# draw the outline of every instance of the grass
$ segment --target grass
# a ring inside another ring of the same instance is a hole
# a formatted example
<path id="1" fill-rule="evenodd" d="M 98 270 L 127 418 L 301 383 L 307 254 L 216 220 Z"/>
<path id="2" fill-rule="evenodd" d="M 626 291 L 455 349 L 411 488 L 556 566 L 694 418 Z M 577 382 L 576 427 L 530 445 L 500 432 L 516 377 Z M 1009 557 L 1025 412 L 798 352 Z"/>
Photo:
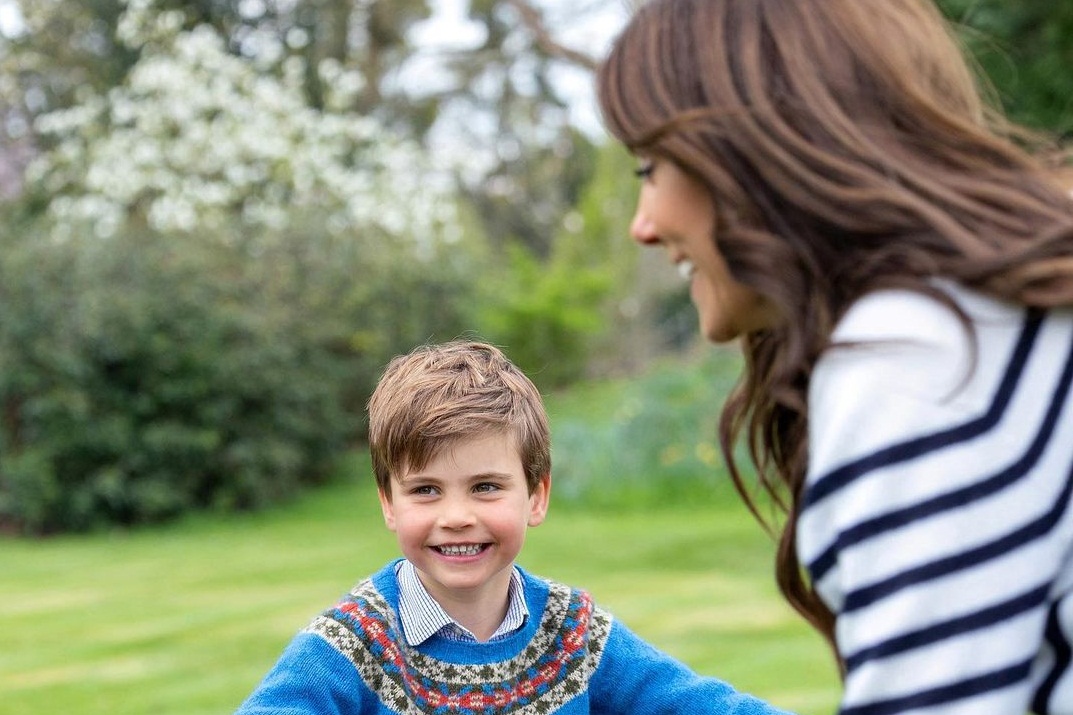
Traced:
<path id="1" fill-rule="evenodd" d="M 167 528 L 134 533 L 5 543 L 0 554 L 0 635 L 0 714 L 13 715 L 65 712 L 110 715 L 231 712 L 265 672 L 294 632 L 359 578 L 396 554 L 393 537 L 383 528 L 371 489 L 343 483 L 325 488 L 284 509 L 241 518 L 195 518 Z M 546 524 L 532 531 L 520 562 L 532 571 L 588 588 L 601 603 L 644 637 L 698 669 L 801 713 L 830 712 L 835 702 L 836 680 L 821 642 L 779 600 L 770 579 L 771 546 L 740 508 L 728 503 L 724 508 L 663 507 L 643 514 L 554 510 Z"/>
<path id="2" fill-rule="evenodd" d="M 284 507 L 242 516 L 201 515 L 159 528 L 32 541 L 6 540 L 0 546 L 0 715 L 76 712 L 81 715 L 206 714 L 230 713 L 257 683 L 295 632 L 357 580 L 397 554 L 393 537 L 383 526 L 363 454 L 358 453 L 341 479 Z M 822 642 L 780 600 L 771 577 L 773 545 L 724 487 L 685 499 L 651 499 L 653 492 L 633 492 L 651 501 L 589 508 L 567 496 L 555 496 L 549 521 L 531 532 L 520 562 L 531 571 L 589 589 L 601 604 L 645 638 L 704 673 L 714 675 L 802 715 L 833 711 L 838 691 L 834 668 Z M 613 418 L 615 400 L 632 396 L 613 382 L 549 399 L 553 424 L 580 420 L 594 399 Z M 651 379 L 662 390 L 677 384 L 670 366 Z M 584 448 L 597 452 L 611 447 L 598 441 Z M 613 490 L 616 470 L 599 487 Z M 649 451 L 659 456 L 657 433 Z M 556 464 L 565 457 L 557 441 Z M 621 457 L 611 470 L 627 468 Z M 653 414 L 642 407 L 632 416 Z"/>

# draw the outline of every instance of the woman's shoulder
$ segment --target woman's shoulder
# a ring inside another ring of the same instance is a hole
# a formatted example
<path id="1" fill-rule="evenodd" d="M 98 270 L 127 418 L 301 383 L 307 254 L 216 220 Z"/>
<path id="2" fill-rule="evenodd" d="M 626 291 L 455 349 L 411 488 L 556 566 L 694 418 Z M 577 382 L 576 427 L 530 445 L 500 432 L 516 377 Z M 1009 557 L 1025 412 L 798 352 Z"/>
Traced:
<path id="1" fill-rule="evenodd" d="M 852 343 L 904 339 L 950 345 L 958 343 L 966 336 L 965 325 L 955 308 L 960 309 L 970 325 L 1004 323 L 1017 324 L 1023 312 L 1023 307 L 997 299 L 948 281 L 936 281 L 929 285 L 934 293 L 907 289 L 885 289 L 867 293 L 852 304 L 838 323 L 833 334 L 833 343 Z"/>
<path id="2" fill-rule="evenodd" d="M 915 386 L 927 395 L 944 386 L 947 390 L 964 378 L 972 363 L 973 336 L 970 327 L 964 323 L 952 306 L 931 295 L 909 290 L 883 290 L 867 294 L 855 302 L 842 317 L 832 334 L 830 345 L 815 366 L 811 387 L 814 397 L 828 389 L 844 390 L 880 387 L 875 377 L 882 375 L 911 389 Z"/>
<path id="3" fill-rule="evenodd" d="M 984 348 L 993 343 L 1004 344 L 1021 330 L 1027 312 L 1024 307 L 997 299 L 953 283 L 936 281 L 932 285 L 934 293 L 904 289 L 879 290 L 865 295 L 853 303 L 840 320 L 832 334 L 830 346 L 818 362 L 816 370 L 821 378 L 828 372 L 842 373 L 855 368 L 870 372 L 881 368 L 892 376 L 912 377 L 927 390 L 956 387 L 978 365 Z"/>
<path id="4" fill-rule="evenodd" d="M 881 423 L 891 430 L 900 425 L 909 431 L 929 428 L 983 409 L 993 394 L 994 384 L 1025 322 L 1025 309 L 955 285 L 935 283 L 938 296 L 911 290 L 880 290 L 861 297 L 843 316 L 832 336 L 831 345 L 813 367 L 809 388 L 810 420 L 815 429 L 843 421 L 857 425 L 863 420 Z M 875 435 L 876 440 L 890 438 L 890 432 Z M 863 439 L 860 448 L 869 448 L 870 439 Z"/>

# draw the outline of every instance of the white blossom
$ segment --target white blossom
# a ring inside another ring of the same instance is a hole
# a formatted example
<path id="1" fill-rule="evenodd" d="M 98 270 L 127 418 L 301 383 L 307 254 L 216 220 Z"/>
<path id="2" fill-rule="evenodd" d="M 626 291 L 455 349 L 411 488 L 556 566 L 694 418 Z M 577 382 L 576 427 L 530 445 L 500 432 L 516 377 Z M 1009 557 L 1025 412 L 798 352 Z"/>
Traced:
<path id="1" fill-rule="evenodd" d="M 142 220 L 157 230 L 182 233 L 226 225 L 228 219 L 240 219 L 255 228 L 286 229 L 293 217 L 316 213 L 334 233 L 364 235 L 373 227 L 421 250 L 461 235 L 447 174 L 414 144 L 393 135 L 372 117 L 355 115 L 343 109 L 365 83 L 361 75 L 330 61 L 316 67 L 330 90 L 326 109 L 318 110 L 308 105 L 304 91 L 306 68 L 301 58 L 291 56 L 280 62 L 280 43 L 254 43 L 269 54 L 256 57 L 230 55 L 223 39 L 207 24 L 183 31 L 185 18 L 180 11 L 158 12 L 152 0 L 128 0 L 117 33 L 124 43 L 140 50 L 140 58 L 123 83 L 103 96 L 91 96 L 81 105 L 40 116 L 34 128 L 52 139 L 52 147 L 26 174 L 52 197 L 49 211 L 57 227 L 55 236 L 72 235 L 71 223 L 90 223 L 98 234 L 114 232 L 130 220 Z"/>

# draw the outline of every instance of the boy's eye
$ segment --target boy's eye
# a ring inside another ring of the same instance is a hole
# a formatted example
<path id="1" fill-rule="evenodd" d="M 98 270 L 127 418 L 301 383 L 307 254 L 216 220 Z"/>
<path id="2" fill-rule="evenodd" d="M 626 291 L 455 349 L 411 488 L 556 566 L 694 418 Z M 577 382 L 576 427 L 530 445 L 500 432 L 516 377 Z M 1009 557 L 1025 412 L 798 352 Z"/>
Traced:
<path id="1" fill-rule="evenodd" d="M 474 490 L 479 493 L 485 493 L 494 491 L 498 490 L 499 486 L 493 483 L 483 482 L 485 483 L 480 483 L 475 486 Z"/>
<path id="2" fill-rule="evenodd" d="M 415 495 L 431 495 L 436 493 L 435 487 L 428 485 L 414 487 L 410 492 Z"/>

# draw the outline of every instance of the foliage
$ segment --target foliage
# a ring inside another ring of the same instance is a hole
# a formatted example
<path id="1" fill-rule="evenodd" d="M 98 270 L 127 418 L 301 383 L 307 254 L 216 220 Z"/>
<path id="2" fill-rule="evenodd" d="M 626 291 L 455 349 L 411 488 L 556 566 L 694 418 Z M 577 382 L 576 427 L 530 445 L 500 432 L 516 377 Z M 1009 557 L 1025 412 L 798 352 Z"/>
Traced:
<path id="1" fill-rule="evenodd" d="M 141 51 L 123 36 L 132 22 L 143 28 L 152 25 L 154 17 L 167 16 L 174 29 L 188 31 L 203 25 L 224 39 L 232 55 L 265 64 L 274 64 L 292 56 L 314 69 L 326 61 L 366 78 L 350 103 L 356 114 L 367 114 L 389 102 L 397 113 L 406 94 L 398 87 L 392 87 L 391 76 L 418 50 L 406 38 L 413 25 L 430 15 L 428 0 L 394 0 L 390 2 L 339 0 L 289 0 L 189 2 L 185 0 L 87 0 L 75 4 L 61 0 L 14 0 L 25 30 L 11 37 L 0 36 L 0 71 L 10 81 L 0 89 L 1 107 L 16 108 L 31 120 L 38 115 L 77 104 L 86 87 L 98 95 L 120 84 Z M 332 91 L 335 79 L 310 72 L 305 79 L 312 106 L 322 107 L 319 98 Z"/>
<path id="2" fill-rule="evenodd" d="M 613 278 L 601 299 L 602 323 L 612 328 L 592 337 L 590 344 L 589 372 L 594 373 L 636 372 L 646 368 L 653 359 L 672 351 L 681 351 L 697 338 L 696 312 L 681 278 L 660 251 L 639 251 L 629 235 L 629 229 L 641 184 L 634 175 L 636 162 L 619 143 L 606 143 L 597 150 L 591 181 L 586 184 L 573 210 L 564 217 L 562 230 L 555 238 L 556 250 L 569 252 L 571 262 L 581 271 L 600 270 Z"/>
<path id="3" fill-rule="evenodd" d="M 265 16 L 252 20 L 227 3 L 212 7 L 164 0 L 131 0 L 121 15 L 84 7 L 118 38 L 102 52 L 126 51 L 116 70 L 76 92 L 55 92 L 33 115 L 33 140 L 41 152 L 29 169 L 20 214 L 37 219 L 31 229 L 4 237 L 2 306 L 20 317 L 0 328 L 3 349 L 0 518 L 9 528 L 36 532 L 155 521 L 195 507 L 254 507 L 282 498 L 318 476 L 347 439 L 360 437 L 365 400 L 387 359 L 420 343 L 477 331 L 518 346 L 519 360 L 557 385 L 581 373 L 610 281 L 607 269 L 573 270 L 576 246 L 534 255 L 520 248 L 487 281 L 486 235 L 458 215 L 446 172 L 381 118 L 356 111 L 371 78 L 334 54 L 297 51 L 298 15 L 286 19 L 282 4 L 268 4 Z M 588 175 L 590 144 L 574 132 L 532 175 L 550 199 L 532 201 L 542 225 L 555 226 L 563 203 L 573 200 Z M 49 67 L 45 50 L 59 5 L 46 3 L 28 13 L 29 33 L 0 50 L 2 63 L 36 57 L 32 81 L 62 74 L 62 64 Z M 407 23 L 420 16 L 420 2 L 411 2 Z"/>
<path id="4" fill-rule="evenodd" d="M 628 228 L 638 189 L 633 160 L 619 145 L 608 143 L 594 150 L 592 177 L 579 191 L 575 208 L 562 217 L 552 240 L 550 255 L 543 259 L 520 242 L 507 246 L 490 278 L 482 283 L 481 327 L 489 338 L 507 348 L 511 356 L 544 388 L 559 388 L 587 375 L 637 371 L 644 368 L 652 358 L 667 353 L 669 346 L 680 350 L 696 333 L 696 315 L 680 280 L 659 255 L 657 264 L 638 270 L 645 257 L 628 238 Z"/>
<path id="5" fill-rule="evenodd" d="M 587 365 L 592 340 L 604 327 L 599 306 L 612 277 L 605 271 L 581 268 L 567 260 L 554 257 L 546 263 L 536 259 L 523 245 L 508 246 L 506 270 L 484 284 L 488 297 L 481 302 L 481 325 L 486 338 L 504 347 L 512 360 L 542 388 L 551 388 L 570 383 L 582 376 Z"/>
<path id="6" fill-rule="evenodd" d="M 339 234 L 359 227 L 438 240 L 451 230 L 453 219 L 448 183 L 412 143 L 394 136 L 372 117 L 358 117 L 345 111 L 352 95 L 361 88 L 364 78 L 326 60 L 316 68 L 334 90 L 321 109 L 308 106 L 302 84 L 309 68 L 296 56 L 282 62 L 280 74 L 266 58 L 251 60 L 228 53 L 224 39 L 207 23 L 188 29 L 182 10 L 159 11 L 150 0 L 137 0 L 120 19 L 117 32 L 126 44 L 142 53 L 122 84 L 36 118 L 35 129 L 51 146 L 27 172 L 28 186 L 48 197 L 49 213 L 61 238 L 75 226 L 90 222 L 98 234 L 112 234 L 128 222 L 143 223 L 157 231 L 184 232 L 218 230 L 237 216 L 249 230 L 282 229 L 294 218 L 315 210 L 325 216 L 325 227 Z"/>
<path id="7" fill-rule="evenodd" d="M 576 207 L 560 219 L 549 245 L 549 255 L 543 257 L 526 242 L 518 241 L 505 247 L 503 269 L 488 284 L 481 314 L 489 336 L 509 349 L 511 357 L 544 388 L 555 388 L 575 381 L 595 367 L 608 363 L 601 353 L 612 349 L 611 344 L 624 344 L 619 338 L 625 327 L 618 305 L 633 283 L 636 251 L 618 249 L 625 238 L 627 222 L 636 187 L 620 179 L 629 173 L 629 158 L 618 145 L 591 148 L 591 179 L 574 189 L 579 194 L 572 202 Z"/>
<path id="8" fill-rule="evenodd" d="M 564 395 L 548 399 L 552 428 L 556 498 L 565 505 L 624 510 L 648 508 L 652 504 L 703 504 L 725 498 L 732 490 L 716 440 L 716 424 L 721 405 L 741 371 L 740 357 L 736 350 L 706 348 L 702 358 L 663 360 L 636 378 L 579 384 Z"/>
<path id="9" fill-rule="evenodd" d="M 576 130 L 564 128 L 554 137 L 546 140 L 550 146 L 540 149 L 525 149 L 526 135 L 531 142 L 540 129 L 531 125 L 531 120 L 524 119 L 510 122 L 496 141 L 492 161 L 485 171 L 462 181 L 463 195 L 476 210 L 483 230 L 495 248 L 513 242 L 520 243 L 543 260 L 556 250 L 554 244 L 563 216 L 573 208 L 589 184 L 598 161 L 598 149 L 589 139 Z M 463 144 L 453 150 L 473 151 Z M 459 157 L 459 164 L 467 161 Z"/>
<path id="10" fill-rule="evenodd" d="M 618 142 L 605 142 L 595 151 L 590 179 L 578 190 L 573 212 L 565 217 L 562 231 L 556 239 L 570 244 L 571 259 L 584 266 L 613 265 L 616 272 L 632 276 L 636 265 L 636 251 L 632 250 L 628 233 L 630 221 L 641 184 L 634 175 L 635 161 Z M 580 240 L 570 238 L 577 235 L 583 236 Z"/>
<path id="11" fill-rule="evenodd" d="M 36 533 L 158 521 L 193 508 L 255 508 L 287 497 L 303 485 L 317 482 L 340 453 L 360 434 L 360 416 L 371 387 L 387 359 L 419 341 L 461 328 L 465 295 L 448 262 L 429 257 L 445 267 L 430 278 L 427 263 L 419 259 L 380 271 L 355 241 L 313 232 L 267 235 L 256 241 L 223 243 L 216 236 L 186 235 L 181 242 L 148 233 L 123 233 L 54 243 L 31 231 L 4 239 L 0 254 L 0 402 L 0 527 Z M 394 303 L 389 315 L 385 301 L 409 291 L 409 300 Z"/>
<path id="12" fill-rule="evenodd" d="M 253 222 L 280 221 L 279 205 L 323 200 L 345 215 L 356 208 L 364 219 L 380 217 L 369 206 L 397 207 L 399 196 L 430 205 L 435 194 L 428 175 L 448 173 L 464 185 L 488 237 L 521 241 L 545 257 L 552 231 L 587 177 L 588 139 L 573 128 L 563 86 L 588 84 L 586 71 L 546 50 L 546 37 L 534 35 L 507 0 L 471 2 L 463 9 L 465 33 L 436 33 L 421 24 L 432 15 L 429 0 L 224 0 L 192 3 L 181 0 L 94 0 L 82 3 L 42 0 L 20 4 L 26 31 L 0 41 L 0 195 L 16 191 L 22 182 L 4 176 L 5 164 L 20 176 L 28 158 L 61 143 L 65 154 L 53 154 L 53 183 L 68 187 L 55 208 L 61 212 L 106 213 L 101 227 L 110 231 L 124 199 L 137 192 L 142 202 L 132 207 L 163 228 L 163 220 L 184 228 L 205 209 L 244 211 Z M 566 25 L 600 5 L 570 8 Z M 368 182 L 369 166 L 386 168 L 384 181 Z M 347 171 L 351 155 L 365 175 L 349 176 Z M 415 223 L 427 210 L 401 213 L 401 219 Z M 397 169 L 412 166 L 416 185 Z M 429 155 L 412 152 L 413 142 L 422 142 Z M 88 171 L 91 187 L 78 185 L 78 177 Z M 429 167 L 429 156 L 443 159 L 445 166 Z M 112 165 L 133 171 L 107 174 Z M 388 147 L 394 159 L 379 160 Z M 433 214 L 450 204 L 434 203 Z"/>
<path id="13" fill-rule="evenodd" d="M 1067 137 L 1073 136 L 1073 75 L 1068 71 L 1073 59 L 1073 4 L 1048 0 L 938 0 L 946 14 L 957 22 L 966 43 L 997 93 L 1002 105 L 1011 118 L 1026 125 Z"/>
<path id="14" fill-rule="evenodd" d="M 73 4 L 62 0 L 38 0 L 27 2 L 16 0 L 14 6 L 18 12 L 23 31 L 12 36 L 0 35 L 0 109 L 8 123 L 0 129 L 0 137 L 17 140 L 27 131 L 27 124 L 40 114 L 74 104 L 87 92 L 100 93 L 119 83 L 137 58 L 137 53 L 117 41 L 114 31 L 125 5 L 119 0 L 90 0 Z"/>
<path id="15" fill-rule="evenodd" d="M 436 70 L 452 80 L 435 95 L 440 109 L 434 140 L 450 132 L 435 148 L 455 157 L 461 185 L 478 212 L 485 232 L 494 246 L 517 241 L 542 258 L 553 252 L 552 240 L 562 216 L 574 206 L 593 169 L 593 140 L 571 124 L 570 109 L 564 89 L 565 70 L 581 74 L 578 83 L 591 84 L 589 69 L 580 70 L 545 50 L 518 16 L 517 3 L 509 0 L 474 0 L 468 4 L 468 22 L 483 39 L 470 51 L 441 51 Z M 578 23 L 587 10 L 574 2 L 569 9 L 569 23 Z"/>
<path id="16" fill-rule="evenodd" d="M 251 34 L 235 49 L 240 27 L 211 21 L 197 8 L 168 0 L 130 0 L 122 13 L 105 14 L 96 4 L 81 11 L 99 17 L 125 54 L 125 69 L 73 92 L 54 91 L 36 112 L 26 104 L 39 154 L 26 172 L 26 193 L 10 213 L 37 220 L 3 239 L 1 305 L 12 318 L 0 326 L 0 519 L 8 528 L 37 532 L 156 521 L 194 507 L 245 508 L 279 500 L 316 478 L 349 441 L 359 436 L 364 403 L 382 366 L 390 357 L 428 339 L 450 337 L 464 328 L 476 251 L 458 225 L 449 177 L 410 141 L 352 108 L 366 77 L 328 56 L 317 61 Z M 30 7 L 27 34 L 0 48 L 3 69 L 30 61 L 32 83 L 60 74 L 45 53 L 58 3 Z M 306 96 L 310 72 L 324 83 L 315 106 Z"/>

